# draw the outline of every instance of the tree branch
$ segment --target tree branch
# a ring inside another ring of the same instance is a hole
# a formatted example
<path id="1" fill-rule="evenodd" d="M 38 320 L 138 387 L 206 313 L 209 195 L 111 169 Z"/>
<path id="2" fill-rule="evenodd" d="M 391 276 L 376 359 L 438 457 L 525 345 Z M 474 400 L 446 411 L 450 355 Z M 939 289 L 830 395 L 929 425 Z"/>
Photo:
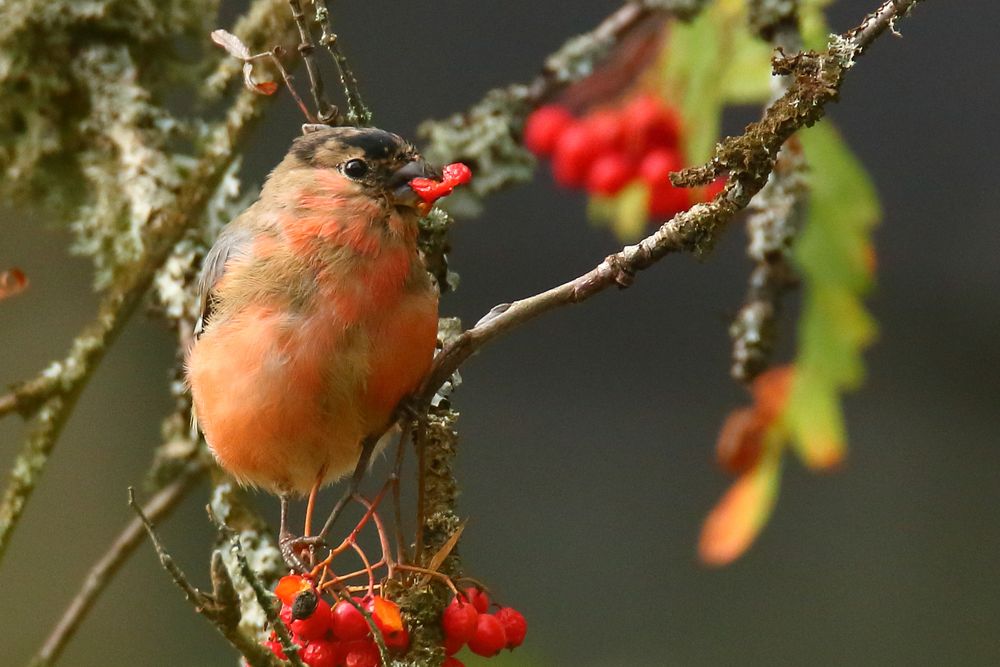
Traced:
<path id="1" fill-rule="evenodd" d="M 777 337 L 782 296 L 798 282 L 791 256 L 793 242 L 800 229 L 808 190 L 805 174 L 807 165 L 800 145 L 793 139 L 782 147 L 766 184 L 748 205 L 751 212 L 745 223 L 749 239 L 747 254 L 754 262 L 745 299 L 729 328 L 729 334 L 732 340 L 732 361 L 730 375 L 739 382 L 749 383 L 769 366 Z M 797 53 L 803 49 L 799 28 L 799 0 L 782 3 L 770 3 L 763 0 L 753 0 L 750 4 L 749 23 L 781 53 Z M 787 93 L 791 81 L 789 76 L 772 76 L 772 101 Z"/>
<path id="2" fill-rule="evenodd" d="M 58 658 L 97 599 L 118 571 L 146 536 L 142 520 L 137 517 L 128 523 L 103 556 L 93 565 L 80 589 L 30 663 L 34 667 L 41 667 L 53 664 Z M 206 471 L 206 465 L 201 461 L 194 461 L 185 467 L 178 478 L 150 498 L 141 511 L 152 522 L 157 522 L 167 517 Z"/>
<path id="3" fill-rule="evenodd" d="M 298 50 L 305 65 L 310 84 L 310 89 L 317 112 L 318 122 L 325 123 L 335 121 L 340 112 L 329 104 L 324 95 L 323 81 L 314 60 L 315 45 L 299 0 L 288 0 L 292 16 L 299 33 L 299 43 Z"/>
<path id="4" fill-rule="evenodd" d="M 761 190 L 773 170 L 775 157 L 786 140 L 798 129 L 814 124 L 824 115 L 826 104 L 836 99 L 845 74 L 871 43 L 920 0 L 888 0 L 857 27 L 841 36 L 833 36 L 827 51 L 775 59 L 775 73 L 795 76 L 789 90 L 766 109 L 761 120 L 748 126 L 743 135 L 726 139 L 717 146 L 715 155 L 707 165 L 686 169 L 672 178 L 676 185 L 690 186 L 708 183 L 723 172 L 730 173 L 726 187 L 713 201 L 696 205 L 677 215 L 643 240 L 609 256 L 594 269 L 561 285 L 522 300 L 496 306 L 471 329 L 465 331 L 439 353 L 417 399 L 426 405 L 438 389 L 466 359 L 492 340 L 524 323 L 556 308 L 581 302 L 612 286 L 628 287 L 638 272 L 649 267 L 669 253 L 681 251 L 703 252 L 709 249 L 726 224 Z"/>
<path id="5" fill-rule="evenodd" d="M 228 112 L 226 119 L 216 129 L 187 180 L 176 191 L 172 205 L 152 212 L 146 227 L 150 236 L 141 257 L 130 266 L 126 267 L 102 298 L 96 319 L 84 328 L 75 340 L 67 357 L 51 366 L 34 379 L 22 384 L 20 393 L 16 388 L 11 398 L 5 397 L 0 404 L 34 417 L 36 423 L 16 459 L 0 504 L 0 561 L 4 556 L 12 534 L 80 394 L 125 323 L 141 302 L 155 275 L 185 231 L 198 222 L 217 184 L 237 154 L 237 147 L 246 137 L 250 126 L 259 116 L 268 97 L 242 90 Z"/>
<path id="6" fill-rule="evenodd" d="M 148 535 L 163 567 L 199 613 L 211 622 L 219 631 L 247 660 L 252 667 L 278 667 L 283 664 L 268 650 L 259 645 L 255 638 L 248 636 L 239 629 L 241 614 L 239 600 L 230 575 L 218 550 L 213 553 L 211 575 L 213 586 L 213 594 L 206 594 L 192 585 L 161 542 L 152 523 L 134 499 L 134 490 L 129 487 L 129 504 L 136 513 Z"/>

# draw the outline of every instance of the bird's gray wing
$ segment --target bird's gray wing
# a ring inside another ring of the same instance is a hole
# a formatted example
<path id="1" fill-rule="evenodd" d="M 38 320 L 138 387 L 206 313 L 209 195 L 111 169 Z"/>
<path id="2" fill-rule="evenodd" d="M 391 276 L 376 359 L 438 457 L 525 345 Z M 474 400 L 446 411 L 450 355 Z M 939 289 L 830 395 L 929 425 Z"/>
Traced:
<path id="1" fill-rule="evenodd" d="M 199 316 L 194 329 L 195 338 L 199 337 L 207 324 L 212 311 L 213 301 L 213 290 L 215 286 L 225 273 L 227 264 L 230 259 L 244 256 L 250 252 L 252 241 L 252 233 L 245 227 L 231 223 L 223 229 L 216 241 L 205 257 L 198 283 L 199 293 Z"/>

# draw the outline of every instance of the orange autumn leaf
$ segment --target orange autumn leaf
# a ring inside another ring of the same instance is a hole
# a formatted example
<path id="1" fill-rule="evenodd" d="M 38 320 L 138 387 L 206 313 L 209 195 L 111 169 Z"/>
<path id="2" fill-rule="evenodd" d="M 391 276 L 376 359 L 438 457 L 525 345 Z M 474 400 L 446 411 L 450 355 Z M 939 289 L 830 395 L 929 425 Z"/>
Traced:
<path id="1" fill-rule="evenodd" d="M 753 469 L 740 476 L 710 513 L 703 526 L 698 547 L 699 557 L 706 565 L 723 566 L 730 563 L 744 553 L 753 542 L 766 522 L 773 508 L 777 493 L 778 462 L 776 457 L 770 457 Z"/>
<path id="2" fill-rule="evenodd" d="M 736 474 L 745 472 L 758 463 L 763 449 L 763 437 L 766 425 L 759 417 L 756 410 L 750 407 L 733 410 L 727 417 L 720 431 L 716 445 L 716 460 L 720 466 L 729 472 Z"/>
<path id="3" fill-rule="evenodd" d="M 765 423 L 771 423 L 783 413 L 790 393 L 794 371 L 793 365 L 786 365 L 773 368 L 759 375 L 754 381 L 751 389 L 754 399 L 754 404 L 758 414 Z"/>
<path id="4" fill-rule="evenodd" d="M 297 595 L 307 589 L 311 588 L 310 582 L 304 577 L 297 575 L 288 575 L 281 578 L 278 582 L 274 591 L 276 596 L 286 605 L 292 605 Z"/>

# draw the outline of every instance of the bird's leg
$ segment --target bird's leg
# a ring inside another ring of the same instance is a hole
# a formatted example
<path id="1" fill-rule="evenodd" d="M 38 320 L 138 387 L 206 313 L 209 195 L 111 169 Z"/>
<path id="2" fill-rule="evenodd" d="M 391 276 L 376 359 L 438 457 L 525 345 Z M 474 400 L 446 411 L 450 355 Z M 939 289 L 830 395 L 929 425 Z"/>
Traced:
<path id="1" fill-rule="evenodd" d="M 363 440 L 360 456 L 348 487 L 343 496 L 340 498 L 315 539 L 321 542 L 326 538 L 338 518 L 352 498 L 356 497 L 362 479 L 367 469 L 379 437 L 375 436 L 368 436 Z"/>
<path id="2" fill-rule="evenodd" d="M 280 513 L 279 536 L 279 542 L 284 542 L 292 537 L 287 528 L 287 520 L 289 499 L 286 494 L 280 494 Z"/>
<path id="3" fill-rule="evenodd" d="M 399 562 L 409 562 L 409 555 L 406 550 L 406 545 L 403 535 L 400 480 L 406 446 L 412 430 L 412 423 L 407 423 L 404 427 L 397 444 L 397 450 L 393 470 L 389 479 L 392 491 L 396 548 L 396 557 Z"/>
<path id="4" fill-rule="evenodd" d="M 309 537 L 311 533 L 312 520 L 314 512 L 316 499 L 320 488 L 326 477 L 327 466 L 325 464 L 320 470 L 308 497 L 303 532 L 303 537 Z"/>
<path id="5" fill-rule="evenodd" d="M 284 561 L 291 571 L 299 573 L 305 573 L 308 569 L 297 553 L 299 545 L 298 539 L 291 534 L 288 529 L 288 512 L 289 498 L 287 494 L 281 494 L 280 500 L 279 549 L 282 555 Z"/>

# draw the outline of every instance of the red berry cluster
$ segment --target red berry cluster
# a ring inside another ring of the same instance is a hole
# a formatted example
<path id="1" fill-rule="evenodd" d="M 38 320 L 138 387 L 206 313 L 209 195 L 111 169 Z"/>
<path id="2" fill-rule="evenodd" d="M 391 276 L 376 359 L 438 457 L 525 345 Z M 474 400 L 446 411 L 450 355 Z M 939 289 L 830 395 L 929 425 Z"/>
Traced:
<path id="1" fill-rule="evenodd" d="M 693 203 L 690 190 L 672 186 L 668 174 L 684 167 L 680 149 L 681 126 L 677 112 L 657 96 L 641 93 L 621 107 L 597 109 L 577 119 L 562 105 L 550 105 L 538 108 L 528 117 L 524 132 L 524 142 L 527 148 L 540 157 L 551 157 L 551 170 L 556 183 L 568 188 L 585 188 L 589 193 L 607 197 L 615 195 L 632 182 L 639 181 L 649 189 L 648 212 L 654 216 L 671 216 L 686 209 Z"/>
<path id="2" fill-rule="evenodd" d="M 381 658 L 368 622 L 358 607 L 365 609 L 371 615 L 386 647 L 391 651 L 401 653 L 409 647 L 409 634 L 404 625 L 398 605 L 380 596 L 371 596 L 338 601 L 332 608 L 304 577 L 289 575 L 279 581 L 275 593 L 282 602 L 280 617 L 292 636 L 302 662 L 309 667 L 380 667 Z M 272 632 L 270 638 L 262 644 L 282 660 L 286 657 L 276 633 Z"/>
<path id="3" fill-rule="evenodd" d="M 496 656 L 503 648 L 514 649 L 523 643 L 527 630 L 526 620 L 521 613 L 510 607 L 500 607 L 495 613 L 489 613 L 490 599 L 482 590 L 472 587 L 456 595 L 442 613 L 442 624 L 445 640 L 444 646 L 447 656 L 443 667 L 463 667 L 463 663 L 453 656 L 466 644 L 474 654 L 487 657 Z"/>

